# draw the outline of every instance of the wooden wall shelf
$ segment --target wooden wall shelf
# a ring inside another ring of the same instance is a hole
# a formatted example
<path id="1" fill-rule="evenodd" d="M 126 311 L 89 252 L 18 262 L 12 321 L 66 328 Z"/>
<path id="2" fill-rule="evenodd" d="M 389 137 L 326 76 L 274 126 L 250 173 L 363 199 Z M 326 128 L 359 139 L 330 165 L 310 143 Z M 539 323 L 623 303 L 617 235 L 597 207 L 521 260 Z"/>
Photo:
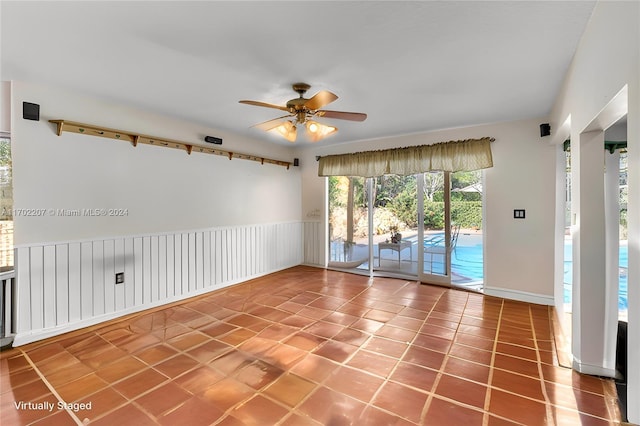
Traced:
<path id="1" fill-rule="evenodd" d="M 234 158 L 259 162 L 262 164 L 272 164 L 282 166 L 289 169 L 292 163 L 248 154 L 239 153 L 203 146 L 190 144 L 179 141 L 140 134 L 88 124 L 62 120 L 50 120 L 48 121 L 57 125 L 57 135 L 60 136 L 64 132 L 68 132 L 101 137 L 129 142 L 135 147 L 139 144 L 146 144 L 182 150 L 186 151 L 190 155 L 193 151 L 197 152 L 223 156 L 228 157 L 230 160 Z"/>

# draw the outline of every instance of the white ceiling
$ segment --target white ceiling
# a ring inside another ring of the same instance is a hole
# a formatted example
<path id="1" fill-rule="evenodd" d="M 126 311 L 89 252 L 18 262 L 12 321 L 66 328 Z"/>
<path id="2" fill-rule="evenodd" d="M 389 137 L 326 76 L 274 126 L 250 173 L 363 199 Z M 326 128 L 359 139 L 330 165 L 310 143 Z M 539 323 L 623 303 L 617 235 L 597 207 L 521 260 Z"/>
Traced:
<path id="1" fill-rule="evenodd" d="M 249 126 L 282 115 L 281 111 L 239 104 L 241 98 L 281 104 L 297 96 L 289 85 L 300 80 L 313 85 L 306 98 L 320 90 L 331 90 L 340 98 L 325 108 L 368 113 L 368 119 L 363 123 L 323 119 L 341 129 L 337 134 L 319 143 L 328 144 L 487 123 L 542 117 L 549 113 L 595 3 L 591 1 L 370 1 L 344 1 L 126 2 L 19 2 L 1 1 L 1 80 L 22 80 L 66 87 L 113 101 L 177 117 L 216 128 L 284 144 L 288 142 Z"/>

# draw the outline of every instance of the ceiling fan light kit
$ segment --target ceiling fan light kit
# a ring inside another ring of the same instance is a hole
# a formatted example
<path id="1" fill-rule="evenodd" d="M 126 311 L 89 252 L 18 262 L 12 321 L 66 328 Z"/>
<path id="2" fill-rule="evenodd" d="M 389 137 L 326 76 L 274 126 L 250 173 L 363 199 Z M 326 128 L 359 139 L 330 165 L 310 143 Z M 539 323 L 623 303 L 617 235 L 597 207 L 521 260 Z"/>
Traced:
<path id="1" fill-rule="evenodd" d="M 311 120 L 308 120 L 306 124 L 307 131 L 310 138 L 312 142 L 316 142 L 338 131 L 337 127 L 325 125 Z"/>
<path id="2" fill-rule="evenodd" d="M 364 121 L 368 115 L 363 113 L 339 111 L 321 110 L 324 106 L 338 99 L 337 95 L 327 91 L 320 91 L 310 98 L 303 98 L 304 93 L 311 87 L 305 83 L 296 83 L 291 86 L 300 96 L 290 100 L 283 106 L 258 101 L 242 100 L 238 102 L 245 104 L 276 109 L 288 112 L 290 114 L 251 126 L 266 131 L 273 131 L 291 142 L 295 142 L 297 137 L 297 125 L 305 125 L 308 137 L 312 142 L 316 142 L 337 132 L 337 127 L 323 124 L 311 119 L 315 117 L 321 117 L 354 121 Z"/>
<path id="3" fill-rule="evenodd" d="M 286 139 L 291 142 L 295 142 L 297 135 L 297 129 L 292 121 L 286 121 L 274 128 L 275 131 Z"/>

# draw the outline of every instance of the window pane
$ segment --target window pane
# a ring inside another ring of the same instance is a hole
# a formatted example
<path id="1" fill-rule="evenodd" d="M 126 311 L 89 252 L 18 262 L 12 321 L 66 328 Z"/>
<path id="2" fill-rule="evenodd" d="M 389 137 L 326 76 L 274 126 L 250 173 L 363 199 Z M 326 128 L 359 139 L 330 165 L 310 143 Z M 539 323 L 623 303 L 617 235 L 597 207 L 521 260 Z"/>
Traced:
<path id="1" fill-rule="evenodd" d="M 415 276 L 417 272 L 417 238 L 418 229 L 417 206 L 417 180 L 415 175 L 404 176 L 394 175 L 386 175 L 374 179 L 374 209 L 373 222 L 374 244 L 374 270 L 394 272 Z"/>
<path id="2" fill-rule="evenodd" d="M 435 171 L 433 172 L 424 173 L 423 177 L 424 181 L 424 253 L 423 274 L 446 276 L 448 275 L 448 251 L 451 246 L 446 240 L 445 226 L 447 222 L 445 212 L 445 203 L 444 199 L 445 183 L 444 172 Z"/>
<path id="3" fill-rule="evenodd" d="M 452 283 L 477 290 L 482 290 L 484 273 L 483 266 L 483 246 L 482 211 L 483 195 L 482 174 L 480 170 L 470 172 L 457 172 L 451 174 L 451 223 L 454 230 L 459 229 L 457 237 L 453 234 L 452 255 Z"/>
<path id="4" fill-rule="evenodd" d="M 329 266 L 340 268 L 354 268 L 368 270 L 369 251 L 368 238 L 368 196 L 366 179 L 359 177 L 329 177 L 329 235 L 330 241 Z"/>

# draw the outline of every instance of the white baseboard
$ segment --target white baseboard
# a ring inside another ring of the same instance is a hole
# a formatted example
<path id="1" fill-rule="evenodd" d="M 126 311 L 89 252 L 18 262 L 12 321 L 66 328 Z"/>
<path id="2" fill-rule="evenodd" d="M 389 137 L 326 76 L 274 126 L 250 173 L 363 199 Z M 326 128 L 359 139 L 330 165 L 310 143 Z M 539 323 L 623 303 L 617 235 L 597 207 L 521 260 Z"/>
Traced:
<path id="1" fill-rule="evenodd" d="M 614 378 L 616 377 L 616 373 L 615 369 L 611 369 L 596 365 L 592 365 L 581 362 L 578 358 L 574 357 L 572 365 L 573 369 L 579 372 L 579 373 L 596 376 Z"/>
<path id="2" fill-rule="evenodd" d="M 539 294 L 509 289 L 490 287 L 486 286 L 484 289 L 484 294 L 497 297 L 508 299 L 543 305 L 554 306 L 555 304 L 553 296 Z"/>

